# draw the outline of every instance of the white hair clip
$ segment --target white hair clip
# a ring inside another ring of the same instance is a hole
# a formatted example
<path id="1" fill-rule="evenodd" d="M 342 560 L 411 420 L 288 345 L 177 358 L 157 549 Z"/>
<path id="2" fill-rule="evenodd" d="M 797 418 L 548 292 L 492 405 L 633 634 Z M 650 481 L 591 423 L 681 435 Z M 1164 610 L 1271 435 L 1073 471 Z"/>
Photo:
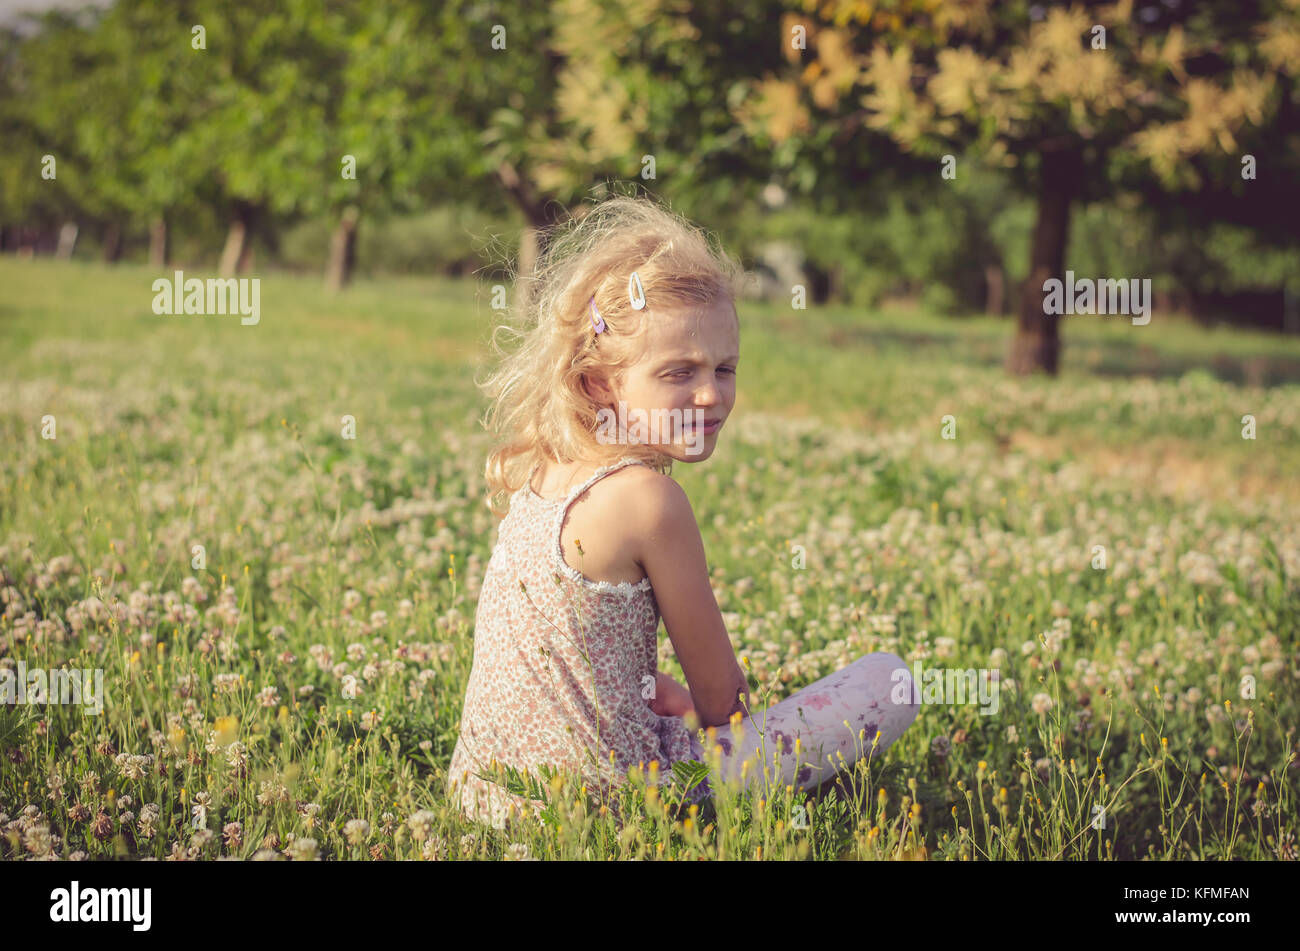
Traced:
<path id="1" fill-rule="evenodd" d="M 628 289 L 631 307 L 635 310 L 642 310 L 646 305 L 646 300 L 644 290 L 641 281 L 637 272 L 633 271 L 630 276 L 628 285 Z"/>

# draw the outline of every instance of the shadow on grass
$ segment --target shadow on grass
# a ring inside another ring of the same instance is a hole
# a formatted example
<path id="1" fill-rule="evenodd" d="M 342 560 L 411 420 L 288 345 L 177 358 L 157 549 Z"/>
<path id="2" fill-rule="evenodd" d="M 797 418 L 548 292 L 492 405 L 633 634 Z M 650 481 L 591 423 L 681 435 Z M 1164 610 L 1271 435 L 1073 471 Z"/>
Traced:
<path id="1" fill-rule="evenodd" d="M 1061 365 L 1064 370 L 1085 372 L 1104 377 L 1147 377 L 1159 379 L 1175 379 L 1199 369 L 1226 383 L 1265 387 L 1300 383 L 1300 358 L 1259 353 L 1243 356 L 1219 353 L 1208 357 L 1170 353 L 1148 344 L 1128 346 L 1112 341 L 1088 341 L 1073 343 L 1063 339 L 1061 346 Z M 929 356 L 969 366 L 1001 368 L 1008 345 L 1011 328 L 1008 323 L 1008 335 L 966 333 L 959 335 L 930 333 L 873 327 L 833 328 L 825 336 L 826 344 L 837 350 L 858 347 L 880 353 L 892 350 L 912 357 Z"/>

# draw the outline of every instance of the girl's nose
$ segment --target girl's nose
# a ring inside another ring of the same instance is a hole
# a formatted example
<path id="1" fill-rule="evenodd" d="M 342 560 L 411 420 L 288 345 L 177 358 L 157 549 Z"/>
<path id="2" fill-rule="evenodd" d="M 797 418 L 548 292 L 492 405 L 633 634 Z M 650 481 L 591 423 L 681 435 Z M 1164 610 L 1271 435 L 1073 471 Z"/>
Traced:
<path id="1" fill-rule="evenodd" d="M 716 382 L 705 382 L 696 392 L 695 403 L 705 405 L 713 405 L 721 401 L 721 392 Z"/>

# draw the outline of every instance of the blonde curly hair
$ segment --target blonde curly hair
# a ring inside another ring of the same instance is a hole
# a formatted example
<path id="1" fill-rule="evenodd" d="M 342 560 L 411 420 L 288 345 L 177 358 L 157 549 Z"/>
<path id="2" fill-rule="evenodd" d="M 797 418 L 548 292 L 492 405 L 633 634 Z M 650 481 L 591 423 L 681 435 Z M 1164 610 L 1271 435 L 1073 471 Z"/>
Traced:
<path id="1" fill-rule="evenodd" d="M 547 233 L 547 247 L 530 279 L 525 308 L 514 313 L 514 322 L 496 326 L 490 342 L 501 363 L 480 386 L 492 403 L 482 422 L 496 439 L 485 465 L 489 509 L 499 518 L 504 516 L 508 498 L 525 484 L 536 465 L 552 461 L 565 464 L 585 459 L 603 467 L 629 455 L 664 473 L 670 473 L 673 458 L 646 444 L 608 445 L 597 440 L 597 413 L 602 407 L 583 385 L 584 376 L 601 378 L 618 386 L 626 370 L 639 360 L 647 321 L 659 310 L 700 308 L 724 299 L 734 305 L 746 275 L 742 267 L 695 225 L 650 199 L 616 196 L 595 204 Z M 643 310 L 632 309 L 627 281 L 636 270 L 647 302 Z M 592 325 L 588 301 L 592 298 L 607 329 L 597 336 Z M 515 337 L 519 344 L 510 352 L 498 345 L 498 334 Z"/>

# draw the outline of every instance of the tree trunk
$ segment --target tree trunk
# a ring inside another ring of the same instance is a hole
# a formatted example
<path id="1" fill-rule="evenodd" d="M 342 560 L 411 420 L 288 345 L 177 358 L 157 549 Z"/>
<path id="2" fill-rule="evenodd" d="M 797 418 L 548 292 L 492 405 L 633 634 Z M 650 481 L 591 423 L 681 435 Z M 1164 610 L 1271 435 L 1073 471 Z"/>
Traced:
<path id="1" fill-rule="evenodd" d="M 354 206 L 349 206 L 343 212 L 333 233 L 325 279 L 326 289 L 334 294 L 340 291 L 350 282 L 355 261 L 356 230 L 359 217 L 358 209 Z"/>
<path id="2" fill-rule="evenodd" d="M 102 254 L 104 263 L 116 263 L 120 259 L 123 246 L 123 231 L 118 221 L 112 221 L 107 226 L 104 233 Z"/>
<path id="3" fill-rule="evenodd" d="M 1040 371 L 1054 376 L 1058 372 L 1060 346 L 1057 315 L 1045 313 L 1043 284 L 1050 278 L 1063 279 L 1065 251 L 1069 233 L 1070 208 L 1081 166 L 1078 154 L 1063 147 L 1050 147 L 1043 150 L 1036 225 L 1032 239 L 1030 273 L 1022 288 L 1016 334 L 1007 357 L 1005 367 L 1012 374 L 1025 375 Z"/>
<path id="4" fill-rule="evenodd" d="M 255 262 L 255 253 L 251 235 L 245 240 L 243 250 L 238 260 L 237 269 L 237 273 L 242 274 L 246 274 L 252 270 Z"/>
<path id="5" fill-rule="evenodd" d="M 161 270 L 166 267 L 168 252 L 168 230 L 165 216 L 158 214 L 151 220 L 150 229 L 150 245 L 149 256 L 150 266 L 156 270 Z"/>
<path id="6" fill-rule="evenodd" d="M 509 161 L 500 163 L 497 169 L 498 178 L 524 215 L 527 225 L 521 238 L 519 255 L 515 277 L 515 291 L 520 312 L 526 311 L 531 296 L 532 282 L 538 264 L 545 253 L 550 229 L 570 214 L 560 202 L 542 195 L 530 179 L 519 173 Z M 590 206 L 583 206 L 572 216 L 579 219 L 589 210 Z"/>
<path id="7" fill-rule="evenodd" d="M 248 263 L 248 241 L 252 215 L 250 206 L 243 202 L 236 202 L 232 210 L 232 217 L 225 246 L 223 250 L 219 267 L 219 275 L 224 278 L 232 277 L 237 269 L 244 270 Z"/>
<path id="8" fill-rule="evenodd" d="M 1004 306 L 1004 276 L 1002 268 L 997 265 L 989 265 L 985 267 L 986 289 L 985 311 L 987 315 L 998 316 L 1002 314 Z"/>
<path id="9" fill-rule="evenodd" d="M 71 259 L 77 240 L 79 229 L 75 223 L 67 222 L 60 228 L 55 256 L 59 260 L 67 260 Z"/>
<path id="10" fill-rule="evenodd" d="M 515 287 L 516 286 L 517 304 L 521 313 L 528 311 L 531 295 L 531 280 L 535 275 L 537 263 L 541 250 L 540 231 L 531 225 L 524 228 L 520 239 Z"/>

